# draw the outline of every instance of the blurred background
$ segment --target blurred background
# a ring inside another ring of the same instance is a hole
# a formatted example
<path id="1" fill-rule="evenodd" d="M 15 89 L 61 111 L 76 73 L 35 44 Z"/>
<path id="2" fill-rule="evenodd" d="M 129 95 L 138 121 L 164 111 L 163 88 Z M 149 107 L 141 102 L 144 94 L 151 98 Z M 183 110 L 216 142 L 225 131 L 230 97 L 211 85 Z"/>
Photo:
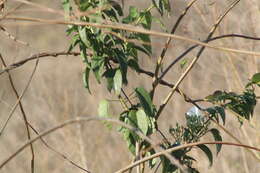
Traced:
<path id="1" fill-rule="evenodd" d="M 89 94 L 83 86 L 82 76 L 84 69 L 84 64 L 79 56 L 59 56 L 40 59 L 38 67 L 31 83 L 22 100 L 28 120 L 39 132 L 43 131 L 66 120 L 82 116 L 96 116 L 98 104 L 102 99 L 110 99 L 116 97 L 107 93 L 106 87 L 97 83 L 93 76 L 91 76 L 90 87 L 93 94 Z M 52 147 L 83 167 L 93 172 L 113 172 L 129 164 L 133 159 L 120 133 L 115 129 L 109 130 L 100 122 L 89 122 L 80 124 L 68 126 L 44 138 Z M 206 49 L 198 62 L 182 83 L 180 87 L 187 95 L 194 99 L 203 98 L 217 90 L 242 92 L 247 80 L 260 70 L 259 57 L 218 51 L 211 49 Z M 7 31 L 19 40 L 29 43 L 29 46 L 25 46 L 9 38 L 5 33 L 0 30 L 0 52 L 8 65 L 40 52 L 55 52 L 68 50 L 70 43 L 70 39 L 65 32 L 67 27 L 63 25 L 44 24 L 14 21 L 0 21 Z M 214 154 L 214 164 L 210 168 L 206 156 L 195 148 L 191 153 L 198 161 L 195 165 L 200 171 L 213 173 L 222 172 L 256 173 L 260 171 L 260 161 L 255 158 L 247 150 L 236 147 L 224 146 L 217 157 Z M 175 34 L 198 40 L 204 40 L 217 19 L 225 10 L 232 1 L 228 0 L 214 1 L 200 1 L 196 2 L 183 19 Z M 229 13 L 215 33 L 217 35 L 236 33 L 260 38 L 260 1 L 256 0 L 242 1 Z M 0 137 L 0 163 L 27 140 L 25 127 L 20 111 L 18 107 L 10 120 L 4 132 Z M 70 173 L 75 172 L 84 172 L 51 151 L 39 140 L 34 144 L 35 150 L 35 169 L 37 173 L 54 172 Z M 260 129 L 259 104 L 255 110 L 254 118 L 249 123 L 245 122 L 243 126 L 239 124 L 236 117 L 228 113 L 225 127 L 245 144 L 260 148 Z M 167 136 L 167 130 L 170 125 L 174 126 L 177 122 L 184 125 L 184 114 L 193 106 L 185 101 L 176 93 L 159 119 L 159 126 Z M 16 100 L 6 73 L 0 75 L 0 122 L 1 128 L 8 117 L 10 111 Z M 7 173 L 14 172 L 21 173 L 30 172 L 30 162 L 31 154 L 29 147 L 17 156 L 3 168 L 0 172 Z M 230 38 L 214 41 L 213 45 L 260 52 L 260 42 L 235 38 Z M 21 67 L 10 71 L 19 94 L 22 92 L 35 65 L 35 61 L 30 61 Z M 24 16 L 63 20 L 62 16 L 42 10 L 34 6 L 24 5 L 12 14 L 16 16 Z M 141 55 L 140 60 L 146 70 L 153 70 L 157 59 L 165 43 L 166 38 L 153 37 L 153 54 L 151 58 Z M 170 15 L 163 18 L 169 30 L 190 1 L 176 0 L 172 2 L 172 11 Z M 137 86 L 144 86 L 147 90 L 151 89 L 151 79 L 143 75 L 139 75 L 132 71 L 129 75 L 129 85 L 126 89 L 128 95 Z M 165 57 L 165 66 L 191 45 L 187 42 L 174 40 Z M 30 1 L 53 9 L 62 11 L 61 1 L 45 0 L 46 1 L 32 0 Z M 179 78 L 183 71 L 178 64 L 166 75 L 165 79 L 173 83 Z M 171 89 L 161 86 L 155 92 L 155 102 L 157 107 L 163 100 Z M 137 5 L 141 8 L 150 4 L 150 0 L 130 0 L 125 2 L 125 15 L 127 15 L 129 5 Z M 11 10 L 22 2 L 10 0 L 6 2 L 5 11 Z M 114 114 L 114 118 L 118 117 L 117 103 L 111 105 L 111 110 Z M 223 141 L 236 142 L 222 131 Z M 197 49 L 184 58 L 189 62 L 194 57 Z M 159 31 L 159 27 L 155 24 L 152 29 Z M 208 141 L 212 139 L 211 135 L 202 140 Z M 210 147 L 215 153 L 215 146 Z M 260 95 L 259 89 L 255 94 Z"/>

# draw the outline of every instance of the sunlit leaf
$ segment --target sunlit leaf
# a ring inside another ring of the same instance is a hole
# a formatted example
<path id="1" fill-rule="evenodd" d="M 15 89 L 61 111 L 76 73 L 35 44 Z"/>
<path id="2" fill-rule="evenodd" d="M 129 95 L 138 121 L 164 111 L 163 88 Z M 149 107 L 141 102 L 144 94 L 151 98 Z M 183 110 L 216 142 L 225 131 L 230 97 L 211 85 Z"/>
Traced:
<path id="1" fill-rule="evenodd" d="M 116 95 L 119 95 L 121 93 L 122 83 L 122 77 L 121 70 L 120 69 L 116 70 L 116 72 L 114 78 L 114 87 Z"/>
<path id="2" fill-rule="evenodd" d="M 256 84 L 260 84 L 260 73 L 255 73 L 257 74 L 254 74 L 251 80 L 252 82 Z"/>
<path id="3" fill-rule="evenodd" d="M 87 37 L 86 28 L 84 27 L 80 27 L 78 28 L 80 37 L 83 43 L 87 46 L 89 45 L 89 42 Z"/>
<path id="4" fill-rule="evenodd" d="M 184 68 L 184 67 L 187 63 L 188 61 L 185 59 L 183 59 L 180 63 L 180 67 L 183 68 Z"/>
<path id="5" fill-rule="evenodd" d="M 98 112 L 99 116 L 102 117 L 108 117 L 109 113 L 108 115 L 109 104 L 107 100 L 103 100 L 99 103 Z"/>
<path id="6" fill-rule="evenodd" d="M 148 131 L 149 125 L 149 120 L 143 109 L 139 109 L 136 114 L 137 120 L 138 128 L 140 128 L 142 132 L 143 132 L 146 136 Z"/>

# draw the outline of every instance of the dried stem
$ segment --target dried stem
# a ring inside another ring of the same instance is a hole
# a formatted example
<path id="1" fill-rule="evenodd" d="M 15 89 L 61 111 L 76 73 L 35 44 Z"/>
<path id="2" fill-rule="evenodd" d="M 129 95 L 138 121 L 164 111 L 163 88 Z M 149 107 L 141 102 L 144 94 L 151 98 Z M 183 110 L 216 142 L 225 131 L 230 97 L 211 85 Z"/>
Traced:
<path id="1" fill-rule="evenodd" d="M 21 101 L 22 97 L 19 96 L 18 92 L 15 87 L 11 74 L 8 71 L 8 76 L 13 92 L 14 92 L 18 102 L 19 107 L 23 117 L 24 122 L 26 129 L 28 141 L 29 140 L 31 139 L 31 136 L 28 123 L 27 116 L 23 107 L 23 105 Z M 31 162 L 31 173 L 34 173 L 34 159 L 35 155 L 34 152 L 34 148 L 32 144 L 30 144 L 31 153 L 32 157 Z M 35 68 L 34 68 L 31 76 L 30 77 L 25 90 L 24 91 L 26 90 L 31 82 L 32 78 L 35 73 L 38 63 L 38 59 L 36 62 Z M 4 59 L 0 53 L 0 58 L 4 67 L 8 67 L 7 66 L 5 62 Z M 11 118 L 8 118 L 8 119 L 9 120 Z M 12 116 L 8 116 L 10 117 Z M 2 134 L 2 131 L 1 132 Z"/>
<path id="2" fill-rule="evenodd" d="M 178 80 L 175 85 L 172 89 L 171 91 L 160 106 L 157 113 L 156 118 L 158 119 L 163 110 L 173 95 L 177 88 L 190 71 L 198 60 L 203 51 L 204 51 L 205 47 L 203 46 L 199 51 L 197 54 L 197 55 L 192 61 L 185 71 Z M 208 40 L 211 38 L 214 33 L 214 32 L 219 25 L 220 23 L 224 18 L 236 5 L 241 0 L 237 0 L 233 2 L 229 7 L 219 18 L 212 28 L 206 40 Z M 209 41 L 205 41 L 207 42 Z"/>

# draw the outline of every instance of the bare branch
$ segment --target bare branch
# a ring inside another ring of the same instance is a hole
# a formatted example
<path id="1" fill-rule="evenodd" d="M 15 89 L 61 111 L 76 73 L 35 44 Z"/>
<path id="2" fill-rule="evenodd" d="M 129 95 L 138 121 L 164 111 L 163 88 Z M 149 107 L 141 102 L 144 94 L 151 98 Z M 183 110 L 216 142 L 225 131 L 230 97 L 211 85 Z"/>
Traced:
<path id="1" fill-rule="evenodd" d="M 16 68 L 21 66 L 29 61 L 42 58 L 45 57 L 56 57 L 62 55 L 72 55 L 77 56 L 81 54 L 78 52 L 70 52 L 62 51 L 60 52 L 46 52 L 40 53 L 30 56 L 30 57 L 23 60 L 17 62 L 5 67 L 4 69 L 0 70 L 0 76 L 3 73 Z"/>

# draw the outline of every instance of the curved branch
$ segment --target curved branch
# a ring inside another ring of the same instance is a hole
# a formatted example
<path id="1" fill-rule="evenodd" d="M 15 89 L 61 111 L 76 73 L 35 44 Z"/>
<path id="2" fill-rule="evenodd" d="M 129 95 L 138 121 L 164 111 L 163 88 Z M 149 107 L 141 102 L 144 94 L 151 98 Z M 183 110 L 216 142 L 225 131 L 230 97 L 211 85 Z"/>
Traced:
<path id="1" fill-rule="evenodd" d="M 158 80 L 162 80 L 162 79 L 171 68 L 186 55 L 190 52 L 195 48 L 199 46 L 198 44 L 196 45 L 194 45 L 190 47 L 184 52 L 180 55 L 171 63 L 166 68 L 158 79 Z M 209 42 L 224 38 L 231 38 L 229 37 L 240 38 L 254 40 L 259 41 L 260 39 L 260 37 L 255 37 L 249 36 L 238 34 L 224 34 L 226 35 L 222 35 L 210 38 L 209 40 L 204 40 L 203 42 L 209 41 L 207 42 Z"/>
<path id="2" fill-rule="evenodd" d="M 72 119 L 51 128 L 41 133 L 37 136 L 28 141 L 19 148 L 12 154 L 8 157 L 1 163 L 0 164 L 0 169 L 1 169 L 14 158 L 26 148 L 38 140 L 47 135 L 51 133 L 68 125 L 74 124 L 77 123 L 93 121 L 108 121 L 114 123 L 115 123 L 129 129 L 130 130 L 134 132 L 139 136 L 151 144 L 151 145 L 156 147 L 157 146 L 155 142 L 154 142 L 148 137 L 143 134 L 140 130 L 122 122 L 118 120 L 110 118 L 94 117 L 87 117 L 89 118 L 81 117 L 77 117 L 79 118 Z M 167 153 L 165 153 L 165 156 L 174 164 L 179 168 L 184 171 L 185 169 L 173 156 Z M 159 151 L 163 151 L 163 149 L 157 147 Z"/>
<path id="3" fill-rule="evenodd" d="M 162 151 L 146 157 L 131 164 L 124 168 L 117 171 L 116 173 L 122 173 L 134 167 L 147 161 L 160 156 L 166 154 L 164 153 L 169 153 L 182 149 L 190 147 L 192 147 L 204 144 L 216 144 L 229 145 L 233 146 L 242 147 L 258 151 L 260 152 L 260 149 L 258 148 L 246 145 L 234 143 L 228 142 L 224 142 L 216 141 L 214 142 L 201 142 L 191 143 L 175 147 Z"/>
<path id="4" fill-rule="evenodd" d="M 171 42 L 172 38 L 168 38 L 168 40 L 167 40 L 163 49 L 160 56 L 157 61 L 157 63 L 155 69 L 155 73 L 154 71 L 155 76 L 154 76 L 152 85 L 153 87 L 151 93 L 151 98 L 153 98 L 155 90 L 156 86 L 157 88 L 158 82 L 158 75 L 160 66 L 161 66 L 166 53 Z M 183 18 L 187 13 L 190 8 L 197 0 L 192 0 L 186 7 L 182 13 L 177 20 L 172 29 L 170 33 L 173 34 L 174 34 Z"/>
<path id="5" fill-rule="evenodd" d="M 160 106 L 156 115 L 156 119 L 158 119 L 160 115 L 172 97 L 174 93 L 180 84 L 187 75 L 191 70 L 195 64 L 198 60 L 200 56 L 206 47 L 204 46 L 203 45 L 197 54 L 197 56 L 195 57 L 187 68 L 177 81 L 175 85 L 167 96 L 163 102 Z M 241 0 L 236 0 L 228 7 L 222 15 L 221 15 L 213 26 L 208 35 L 206 40 L 207 44 L 209 39 L 210 39 L 221 22 L 225 17 L 240 1 Z"/>
<path id="6" fill-rule="evenodd" d="M 0 76 L 3 73 L 16 68 L 21 66 L 29 61 L 42 58 L 45 57 L 50 57 L 48 56 L 55 57 L 62 55 L 72 55 L 77 56 L 81 54 L 78 52 L 72 52 L 62 51 L 60 52 L 46 52 L 35 54 L 31 56 L 30 57 L 25 59 L 12 64 L 8 66 L 1 70 L 0 71 Z"/>

